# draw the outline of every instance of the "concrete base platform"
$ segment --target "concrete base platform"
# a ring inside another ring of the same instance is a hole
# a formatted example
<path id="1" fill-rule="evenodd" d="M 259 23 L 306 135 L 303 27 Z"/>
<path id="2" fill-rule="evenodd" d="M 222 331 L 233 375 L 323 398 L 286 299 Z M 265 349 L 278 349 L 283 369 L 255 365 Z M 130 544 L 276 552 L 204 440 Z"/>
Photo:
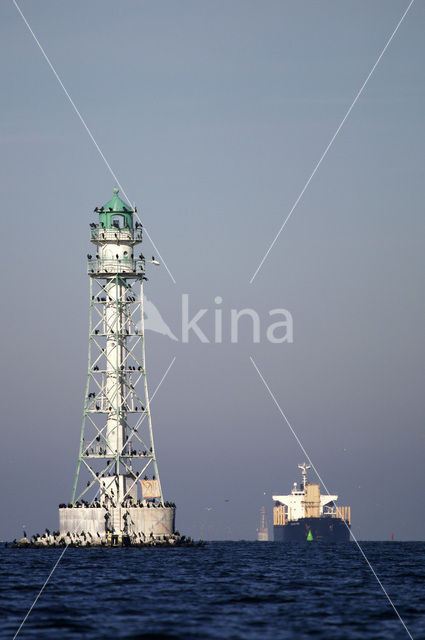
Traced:
<path id="1" fill-rule="evenodd" d="M 59 531 L 61 536 L 66 536 L 66 534 L 79 535 L 83 532 L 97 538 L 106 539 L 108 535 L 125 535 L 133 540 L 138 539 L 142 541 L 149 539 L 172 535 L 175 530 L 175 507 L 154 506 L 112 507 L 107 510 L 102 507 L 64 507 L 59 509 Z"/>

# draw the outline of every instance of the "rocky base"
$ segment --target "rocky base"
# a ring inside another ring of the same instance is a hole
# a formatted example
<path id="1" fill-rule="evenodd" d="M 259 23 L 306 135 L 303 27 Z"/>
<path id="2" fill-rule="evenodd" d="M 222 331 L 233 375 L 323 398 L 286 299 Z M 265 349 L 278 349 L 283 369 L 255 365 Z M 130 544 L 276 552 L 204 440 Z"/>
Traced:
<path id="1" fill-rule="evenodd" d="M 154 537 L 142 540 L 140 536 L 132 536 L 109 534 L 105 537 L 98 537 L 94 538 L 91 534 L 72 534 L 61 536 L 58 532 L 46 533 L 41 536 L 37 534 L 30 539 L 25 537 L 19 540 L 14 539 L 11 545 L 14 548 L 29 548 L 72 547 L 151 547 L 171 547 L 194 546 L 201 546 L 205 543 L 201 540 L 196 543 L 191 537 L 181 536 L 177 533 L 166 536 Z"/>

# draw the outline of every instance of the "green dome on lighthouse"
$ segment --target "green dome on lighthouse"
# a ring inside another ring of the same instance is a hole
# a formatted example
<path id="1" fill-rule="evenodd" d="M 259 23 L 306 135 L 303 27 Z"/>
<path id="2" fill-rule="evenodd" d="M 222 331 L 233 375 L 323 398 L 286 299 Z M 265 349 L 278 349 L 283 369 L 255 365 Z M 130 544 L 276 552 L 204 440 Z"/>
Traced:
<path id="1" fill-rule="evenodd" d="M 119 189 L 115 187 L 113 191 L 114 195 L 110 201 L 103 205 L 103 211 L 109 211 L 122 213 L 131 212 L 133 211 L 129 205 L 124 203 L 122 199 L 118 195 Z"/>
<path id="2" fill-rule="evenodd" d="M 109 201 L 101 207 L 94 209 L 99 212 L 99 221 L 102 227 L 107 228 L 111 228 L 114 226 L 113 222 L 118 223 L 120 228 L 133 228 L 133 211 L 132 207 L 124 202 L 118 195 L 119 189 L 115 187 L 113 191 L 114 195 L 110 201 Z"/>

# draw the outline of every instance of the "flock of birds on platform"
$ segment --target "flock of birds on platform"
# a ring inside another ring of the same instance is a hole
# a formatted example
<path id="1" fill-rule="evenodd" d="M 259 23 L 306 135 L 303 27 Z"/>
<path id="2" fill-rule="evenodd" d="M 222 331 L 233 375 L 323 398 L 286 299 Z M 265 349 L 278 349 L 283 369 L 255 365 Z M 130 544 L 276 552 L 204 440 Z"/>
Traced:
<path id="1" fill-rule="evenodd" d="M 90 223 L 90 227 L 93 229 L 97 228 L 101 228 L 104 229 L 106 225 L 102 222 L 98 223 Z M 135 227 L 136 229 L 143 228 L 143 224 L 139 222 L 135 222 Z M 119 223 L 116 221 L 113 221 L 111 225 L 117 228 L 120 228 Z M 96 208 L 94 211 L 96 212 Z"/>
<path id="2" fill-rule="evenodd" d="M 101 447 L 95 448 L 91 447 L 93 448 L 87 449 L 86 448 L 85 455 L 87 457 L 91 456 L 89 455 L 109 456 L 111 455 L 111 451 L 108 452 L 108 450 Z M 149 454 L 148 451 L 144 450 L 129 449 L 127 453 L 123 453 L 123 456 L 142 457 L 152 457 L 152 449 Z M 112 461 L 107 461 L 109 465 Z M 147 477 L 143 479 L 148 479 Z"/>
<path id="3" fill-rule="evenodd" d="M 96 402 L 95 406 L 95 410 L 93 407 L 93 402 L 90 402 L 87 408 L 88 411 L 93 412 L 94 410 L 98 411 L 102 413 L 108 413 L 117 409 L 109 405 L 107 409 Z M 121 410 L 127 412 L 144 412 L 145 408 L 143 404 L 140 405 L 140 411 L 138 405 L 131 407 L 126 403 L 121 404 Z M 89 393 L 88 399 L 96 397 Z M 131 369 L 131 368 L 126 370 L 131 370 L 135 371 L 135 368 Z M 141 371 L 141 366 L 136 370 Z M 125 370 L 122 367 L 121 370 Z"/>
<path id="4" fill-rule="evenodd" d="M 109 302 L 117 303 L 117 300 L 109 296 L 94 296 L 93 294 L 92 298 L 91 298 L 93 302 L 104 302 L 108 301 Z M 134 296 L 127 296 L 125 299 L 126 302 L 132 302 L 132 303 L 136 302 L 136 297 Z"/>
<path id="5" fill-rule="evenodd" d="M 156 259 L 154 255 L 152 255 L 151 260 L 150 262 L 158 267 L 161 263 Z M 128 260 L 128 257 L 125 254 L 125 257 L 124 258 L 120 258 L 119 254 L 115 254 L 115 259 L 119 262 L 124 259 L 124 260 Z M 138 257 L 144 264 L 146 260 L 146 258 L 141 252 Z M 88 260 L 92 260 L 93 258 L 92 254 L 87 254 L 87 258 Z M 100 260 L 100 255 L 96 254 L 95 258 Z M 134 257 L 134 253 L 130 254 L 130 258 L 133 259 Z M 110 258 L 103 258 L 106 260 L 110 260 Z M 126 254 L 127 253 L 125 252 L 123 253 Z"/>
<path id="6" fill-rule="evenodd" d="M 190 546 L 194 544 L 192 538 L 180 535 L 178 531 L 172 534 L 160 535 L 155 536 L 152 532 L 148 535 L 142 532 L 127 534 L 115 535 L 109 532 L 102 535 L 97 531 L 94 535 L 89 531 L 82 531 L 78 533 L 67 531 L 64 535 L 57 531 L 50 532 L 46 527 L 45 533 L 41 535 L 38 533 L 29 538 L 24 530 L 24 537 L 20 540 L 14 539 L 12 543 L 13 547 L 45 547 L 68 546 L 74 547 L 107 546 L 115 546 L 120 543 L 124 546 L 158 546 L 179 545 Z M 201 540 L 198 544 L 203 544 Z M 125 539 L 126 544 L 122 543 Z"/>
<path id="7" fill-rule="evenodd" d="M 104 517 L 105 521 L 105 532 L 102 536 L 98 531 L 94 536 L 90 531 L 77 533 L 68 531 L 65 535 L 57 531 L 51 532 L 46 528 L 45 533 L 41 535 L 37 533 L 28 539 L 26 531 L 23 531 L 23 538 L 18 541 L 13 539 L 13 546 L 20 547 L 71 546 L 114 546 L 118 544 L 124 544 L 123 540 L 125 537 L 126 545 L 149 546 L 178 544 L 193 545 L 193 540 L 189 537 L 181 536 L 177 530 L 174 534 L 162 535 L 155 535 L 151 532 L 148 536 L 141 532 L 134 532 L 125 533 L 121 532 L 119 536 L 111 534 L 108 522 L 111 517 L 107 506 L 96 500 L 91 504 L 84 500 L 73 503 L 60 503 L 58 508 L 104 508 L 106 512 Z M 133 500 L 130 498 L 122 502 L 122 508 L 175 508 L 175 502 L 163 502 Z M 135 524 L 131 517 L 131 512 L 127 510 L 123 516 L 124 530 L 128 532 L 129 526 Z"/>
<path id="8" fill-rule="evenodd" d="M 121 506 L 124 508 L 174 508 L 176 507 L 175 503 L 167 501 L 156 503 L 155 498 L 151 501 L 133 500 L 129 498 L 122 502 Z M 59 504 L 59 509 L 68 508 L 103 508 L 107 511 L 108 507 L 104 504 L 102 504 L 99 500 L 95 500 L 91 503 L 85 500 L 81 500 L 74 503 L 63 503 Z"/>
<path id="9" fill-rule="evenodd" d="M 131 209 L 123 205 L 123 209 L 122 211 L 126 213 L 137 213 L 137 208 L 135 204 Z M 97 206 L 94 208 L 94 212 L 99 213 L 106 211 L 106 210 L 104 206 L 98 207 Z M 112 207 L 108 207 L 107 211 L 111 212 L 113 211 Z M 141 223 L 136 223 L 136 225 L 139 224 L 142 226 Z"/>

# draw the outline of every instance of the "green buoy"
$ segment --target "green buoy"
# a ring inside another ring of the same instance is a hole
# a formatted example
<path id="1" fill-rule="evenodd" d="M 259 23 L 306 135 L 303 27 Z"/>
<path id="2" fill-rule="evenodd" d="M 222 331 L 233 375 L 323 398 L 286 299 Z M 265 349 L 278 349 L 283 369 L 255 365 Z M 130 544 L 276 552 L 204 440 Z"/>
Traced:
<path id="1" fill-rule="evenodd" d="M 306 537 L 307 541 L 311 541 L 313 540 L 313 536 L 311 530 L 308 531 L 307 539 Z"/>

